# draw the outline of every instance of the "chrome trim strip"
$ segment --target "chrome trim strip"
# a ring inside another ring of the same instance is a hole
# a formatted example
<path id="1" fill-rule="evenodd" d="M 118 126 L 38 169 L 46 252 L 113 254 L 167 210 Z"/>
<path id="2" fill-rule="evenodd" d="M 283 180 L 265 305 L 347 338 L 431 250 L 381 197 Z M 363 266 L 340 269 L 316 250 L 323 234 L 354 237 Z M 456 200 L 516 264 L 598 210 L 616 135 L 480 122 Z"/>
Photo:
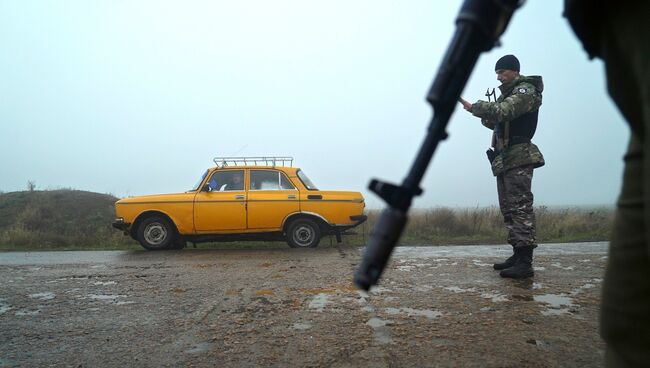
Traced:
<path id="1" fill-rule="evenodd" d="M 158 202 L 133 202 L 119 203 L 121 205 L 142 204 L 161 204 L 180 203 L 194 203 L 194 201 L 160 201 Z"/>
<path id="2" fill-rule="evenodd" d="M 268 200 L 250 200 L 249 198 L 248 202 L 298 202 L 298 200 L 296 199 L 286 199 Z"/>

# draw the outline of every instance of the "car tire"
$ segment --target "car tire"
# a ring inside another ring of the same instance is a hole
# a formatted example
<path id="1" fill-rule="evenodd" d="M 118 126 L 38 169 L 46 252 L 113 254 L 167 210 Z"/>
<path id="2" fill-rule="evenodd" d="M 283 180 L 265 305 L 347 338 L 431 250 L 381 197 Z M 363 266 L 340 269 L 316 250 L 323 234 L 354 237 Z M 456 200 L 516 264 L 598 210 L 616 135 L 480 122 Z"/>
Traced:
<path id="1" fill-rule="evenodd" d="M 171 224 L 169 220 L 161 216 L 152 216 L 145 219 L 139 224 L 137 232 L 137 239 L 144 248 L 150 250 L 163 250 L 172 248 L 175 242 L 176 235 L 174 227 Z"/>
<path id="2" fill-rule="evenodd" d="M 321 238 L 321 229 L 315 221 L 308 219 L 298 219 L 291 222 L 286 235 L 288 245 L 293 248 L 314 248 L 318 246 Z"/>

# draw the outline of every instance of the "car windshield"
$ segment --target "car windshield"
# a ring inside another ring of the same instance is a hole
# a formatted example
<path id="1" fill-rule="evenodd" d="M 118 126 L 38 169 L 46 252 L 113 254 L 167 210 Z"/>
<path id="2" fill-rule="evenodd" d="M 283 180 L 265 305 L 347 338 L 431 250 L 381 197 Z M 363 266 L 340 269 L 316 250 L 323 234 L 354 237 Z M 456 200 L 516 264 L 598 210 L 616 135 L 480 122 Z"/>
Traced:
<path id="1" fill-rule="evenodd" d="M 191 189 L 187 192 L 195 191 L 199 189 L 199 187 L 207 175 L 208 174 L 208 170 L 206 170 L 203 174 L 198 182 L 194 185 L 192 189 Z"/>
<path id="2" fill-rule="evenodd" d="M 297 175 L 302 182 L 308 190 L 318 190 L 318 189 L 311 181 L 302 170 L 298 170 L 297 173 Z"/>

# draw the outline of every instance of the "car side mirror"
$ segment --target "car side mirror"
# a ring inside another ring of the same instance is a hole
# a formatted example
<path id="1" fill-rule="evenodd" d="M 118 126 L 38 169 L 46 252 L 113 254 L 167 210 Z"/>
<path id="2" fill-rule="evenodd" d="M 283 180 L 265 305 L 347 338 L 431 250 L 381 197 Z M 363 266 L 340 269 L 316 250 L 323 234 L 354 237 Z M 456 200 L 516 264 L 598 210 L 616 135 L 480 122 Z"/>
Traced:
<path id="1" fill-rule="evenodd" d="M 209 184 L 205 184 L 202 189 L 203 192 L 210 192 L 211 190 L 211 188 Z"/>

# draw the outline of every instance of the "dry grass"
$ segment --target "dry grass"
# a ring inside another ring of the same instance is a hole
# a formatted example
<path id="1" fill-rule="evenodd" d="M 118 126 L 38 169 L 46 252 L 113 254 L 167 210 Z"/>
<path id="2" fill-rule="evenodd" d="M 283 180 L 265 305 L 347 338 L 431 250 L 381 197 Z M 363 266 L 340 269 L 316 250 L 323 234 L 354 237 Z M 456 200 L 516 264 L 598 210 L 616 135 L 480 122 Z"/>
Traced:
<path id="1" fill-rule="evenodd" d="M 437 208 L 415 210 L 411 211 L 408 223 L 399 244 L 412 245 L 473 244 L 504 244 L 507 234 L 503 223 L 503 219 L 498 207 L 470 208 L 458 208 L 436 207 Z M 545 206 L 535 207 L 537 223 L 537 239 L 538 243 L 561 242 L 596 241 L 605 241 L 609 240 L 614 217 L 614 209 L 605 207 L 593 208 L 582 208 L 576 207 L 551 209 Z M 380 210 L 371 210 L 367 213 L 369 217 L 368 223 L 354 230 L 357 234 L 350 237 L 348 241 L 357 244 L 363 244 L 368 238 L 380 213 Z"/>

